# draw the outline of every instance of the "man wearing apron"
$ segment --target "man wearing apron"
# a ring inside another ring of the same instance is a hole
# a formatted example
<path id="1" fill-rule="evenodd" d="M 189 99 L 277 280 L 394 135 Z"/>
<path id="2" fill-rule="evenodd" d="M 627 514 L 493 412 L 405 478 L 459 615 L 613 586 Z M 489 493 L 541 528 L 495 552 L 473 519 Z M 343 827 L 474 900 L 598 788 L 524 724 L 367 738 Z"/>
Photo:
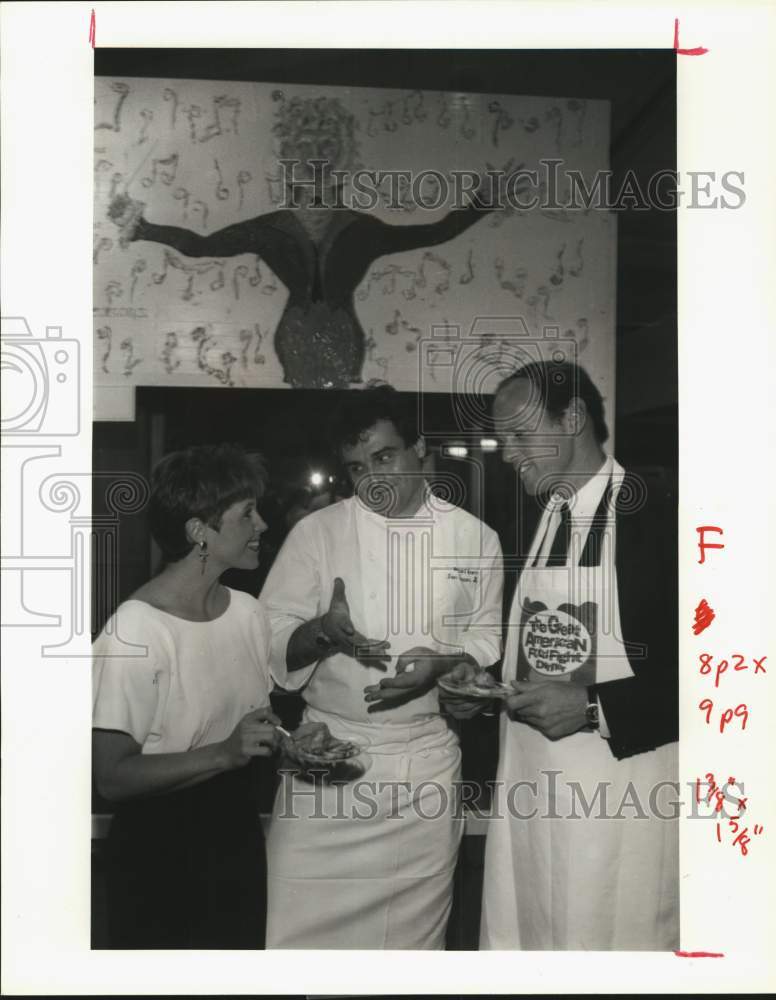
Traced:
<path id="1" fill-rule="evenodd" d="M 676 588 L 676 502 L 627 473 L 602 447 L 607 435 L 601 396 L 584 371 L 572 364 L 534 363 L 516 371 L 497 390 L 493 411 L 506 461 L 514 467 L 527 493 L 540 499 L 544 509 L 517 584 L 508 623 L 502 678 L 515 689 L 502 714 L 497 790 L 487 838 L 480 947 L 487 949 L 566 950 L 668 950 L 678 948 L 678 820 L 676 814 L 678 726 Z M 460 704 L 454 714 L 468 714 Z"/>
<path id="2" fill-rule="evenodd" d="M 500 544 L 494 532 L 469 513 L 431 494 L 423 474 L 424 443 L 396 391 L 386 386 L 351 393 L 332 435 L 357 495 L 306 516 L 292 529 L 271 570 L 261 596 L 273 630 L 273 673 L 280 686 L 304 692 L 304 722 L 324 722 L 335 737 L 362 744 L 368 770 L 347 783 L 313 785 L 287 773 L 281 781 L 268 838 L 268 948 L 443 949 L 463 820 L 454 797 L 460 762 L 458 740 L 439 711 L 436 677 L 462 663 L 490 666 L 500 657 L 502 573 Z"/>

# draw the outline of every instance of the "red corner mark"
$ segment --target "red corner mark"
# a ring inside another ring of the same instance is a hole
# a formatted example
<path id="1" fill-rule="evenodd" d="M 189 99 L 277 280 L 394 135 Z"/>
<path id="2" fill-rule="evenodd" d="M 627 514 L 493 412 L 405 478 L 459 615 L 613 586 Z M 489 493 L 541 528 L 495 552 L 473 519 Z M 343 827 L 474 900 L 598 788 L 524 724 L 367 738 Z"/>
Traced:
<path id="1" fill-rule="evenodd" d="M 675 951 L 674 953 L 676 957 L 689 958 L 719 958 L 724 957 L 724 953 L 698 952 Z"/>
<path id="2" fill-rule="evenodd" d="M 89 42 L 92 48 L 96 47 L 95 46 L 96 34 L 96 23 L 95 12 L 93 9 L 91 12 L 89 32 Z"/>
<path id="3" fill-rule="evenodd" d="M 675 20 L 674 45 L 674 49 L 677 54 L 695 56 L 706 54 L 709 49 L 702 47 L 698 47 L 690 49 L 680 48 L 679 43 L 679 20 L 677 17 Z"/>

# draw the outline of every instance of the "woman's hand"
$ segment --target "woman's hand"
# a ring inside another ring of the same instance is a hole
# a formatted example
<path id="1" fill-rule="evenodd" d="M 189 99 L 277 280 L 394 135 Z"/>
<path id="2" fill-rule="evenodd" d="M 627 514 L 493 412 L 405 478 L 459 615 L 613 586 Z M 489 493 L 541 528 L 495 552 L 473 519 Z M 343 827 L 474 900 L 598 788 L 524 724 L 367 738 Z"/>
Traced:
<path id="1" fill-rule="evenodd" d="M 95 781 L 99 792 L 106 799 L 117 802 L 141 796 L 168 793 L 184 789 L 246 764 L 254 756 L 269 756 L 279 737 L 273 726 L 278 720 L 268 707 L 249 712 L 240 722 L 227 740 L 203 746 L 192 750 L 158 754 L 142 752 L 142 746 L 127 732 L 93 729 L 92 759 Z"/>
<path id="2" fill-rule="evenodd" d="M 126 248 L 129 243 L 135 238 L 138 224 L 146 204 L 133 199 L 124 193 L 114 197 L 108 208 L 108 216 L 120 229 L 119 243 L 122 248 Z"/>
<path id="3" fill-rule="evenodd" d="M 236 768 L 246 765 L 252 757 L 263 756 L 270 756 L 279 744 L 279 735 L 274 726 L 281 725 L 280 720 L 268 706 L 251 712 L 244 716 L 235 728 L 232 735 L 222 744 L 229 767 Z"/>

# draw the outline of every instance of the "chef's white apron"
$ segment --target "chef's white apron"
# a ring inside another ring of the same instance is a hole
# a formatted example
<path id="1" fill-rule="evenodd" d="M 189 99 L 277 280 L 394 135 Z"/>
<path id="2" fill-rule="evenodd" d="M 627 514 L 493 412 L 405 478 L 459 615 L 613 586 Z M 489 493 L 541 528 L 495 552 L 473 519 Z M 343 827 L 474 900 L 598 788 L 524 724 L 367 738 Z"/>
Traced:
<path id="1" fill-rule="evenodd" d="M 486 845 L 480 947 L 484 949 L 565 950 L 670 950 L 678 947 L 678 820 L 660 818 L 671 813 L 666 789 L 654 800 L 655 786 L 678 778 L 678 751 L 674 743 L 618 761 L 600 734 L 584 730 L 552 742 L 534 728 L 501 715 L 499 769 Z M 614 556 L 614 512 L 610 503 L 600 567 L 577 565 L 584 538 L 571 546 L 568 567 L 533 567 L 542 532 L 538 530 L 513 602 L 504 663 L 505 681 L 521 676 L 572 684 L 577 671 L 582 683 L 589 684 L 633 675 L 622 645 Z M 615 489 L 625 473 L 615 462 L 613 482 Z"/>
<path id="2" fill-rule="evenodd" d="M 453 794 L 460 771 L 459 740 L 439 714 L 436 688 L 403 706 L 365 716 L 363 688 L 395 673 L 395 658 L 385 673 L 343 657 L 336 676 L 308 687 L 304 721 L 325 722 L 334 736 L 362 744 L 369 767 L 362 777 L 337 785 L 313 786 L 296 776 L 284 775 L 278 791 L 268 836 L 268 901 L 267 948 L 326 949 L 443 949 L 452 899 L 453 879 L 463 825 Z M 437 585 L 432 594 L 429 585 L 428 523 L 393 523 L 359 508 L 356 519 L 358 555 L 348 581 L 348 595 L 354 619 L 370 638 L 390 637 L 392 654 L 420 646 L 439 648 L 433 628 L 454 605 L 456 581 Z"/>
<path id="3" fill-rule="evenodd" d="M 371 764 L 364 777 L 338 785 L 313 786 L 290 774 L 284 776 L 277 795 L 267 846 L 269 860 L 267 948 L 350 949 L 443 949 L 452 899 L 452 885 L 462 826 L 451 791 L 459 774 L 460 752 L 457 741 L 441 718 L 404 725 L 372 725 L 345 720 L 309 708 L 304 719 L 325 722 L 337 738 L 361 740 Z"/>

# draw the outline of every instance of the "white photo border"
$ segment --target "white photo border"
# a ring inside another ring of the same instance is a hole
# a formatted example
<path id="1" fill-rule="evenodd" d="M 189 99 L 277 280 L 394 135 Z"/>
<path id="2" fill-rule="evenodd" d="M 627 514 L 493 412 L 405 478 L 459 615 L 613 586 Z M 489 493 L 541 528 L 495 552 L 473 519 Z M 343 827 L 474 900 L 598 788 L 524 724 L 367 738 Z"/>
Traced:
<path id="1" fill-rule="evenodd" d="M 745 779 L 752 818 L 765 829 L 746 857 L 715 840 L 712 824 L 682 823 L 681 949 L 724 954 L 720 959 L 641 953 L 406 953 L 400 961 L 386 953 L 92 952 L 89 947 L 90 667 L 88 658 L 42 658 L 36 629 L 10 628 L 3 633 L 3 880 L 4 992 L 19 994 L 312 994 L 759 992 L 775 987 L 773 944 L 775 809 L 768 778 L 769 722 L 775 706 L 772 680 L 743 675 L 730 681 L 726 697 L 751 704 L 746 733 L 714 733 L 696 706 L 710 690 L 696 668 L 699 651 L 767 655 L 773 590 L 767 571 L 768 538 L 775 504 L 767 488 L 773 359 L 776 194 L 771 180 L 776 141 L 768 123 L 775 84 L 776 7 L 753 2 L 736 4 L 449 2 L 411 2 L 104 3 L 5 3 L 2 10 L 2 242 L 3 316 L 24 317 L 38 339 L 52 326 L 80 344 L 79 434 L 52 440 L 69 475 L 91 471 L 93 53 L 89 43 L 90 14 L 95 11 L 96 44 L 101 47 L 552 48 L 672 48 L 677 17 L 682 47 L 709 49 L 702 55 L 678 55 L 678 171 L 743 171 L 746 203 L 736 211 L 679 209 L 680 497 L 680 621 L 682 696 L 681 781 L 712 773 Z M 698 564 L 698 524 L 723 526 L 725 548 Z M 702 596 L 716 608 L 718 619 L 701 642 L 690 633 L 694 609 Z M 19 453 L 2 447 L 5 474 Z"/>

